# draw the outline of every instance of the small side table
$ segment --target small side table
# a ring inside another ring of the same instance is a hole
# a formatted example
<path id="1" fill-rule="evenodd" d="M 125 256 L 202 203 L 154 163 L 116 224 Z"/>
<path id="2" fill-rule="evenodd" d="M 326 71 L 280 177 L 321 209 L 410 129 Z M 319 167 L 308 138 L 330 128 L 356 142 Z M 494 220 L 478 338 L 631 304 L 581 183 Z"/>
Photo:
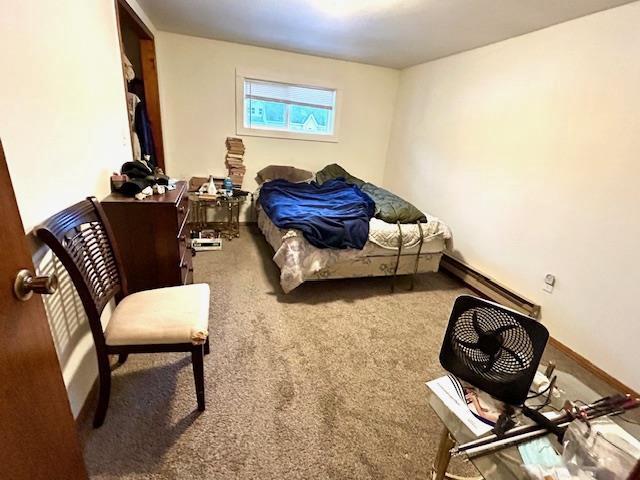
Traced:
<path id="1" fill-rule="evenodd" d="M 228 240 L 239 237 L 239 220 L 240 206 L 249 199 L 253 202 L 253 195 L 250 193 L 246 195 L 229 197 L 221 195 L 201 195 L 194 193 L 190 193 L 191 211 L 189 221 L 192 231 L 198 232 L 210 229 L 219 232 L 222 237 Z M 210 212 L 215 220 L 210 220 Z M 223 218 L 215 218 L 221 216 Z"/>
<path id="2" fill-rule="evenodd" d="M 435 480 L 463 478 L 447 472 L 448 467 L 451 456 L 450 449 L 456 444 L 464 443 L 476 438 L 469 429 L 449 408 L 438 396 L 427 387 L 427 396 L 429 404 L 443 424 L 443 429 L 440 439 L 439 448 L 434 461 L 431 478 Z M 483 478 L 489 480 L 519 480 L 526 477 L 521 466 L 522 459 L 516 445 L 500 451 L 474 458 L 471 461 Z M 561 399 L 553 399 L 551 403 L 557 408 L 561 408 L 566 399 L 579 399 L 587 403 L 591 403 L 602 396 L 572 375 L 561 371 L 555 370 L 558 379 L 557 386 L 562 393 Z M 640 439 L 640 428 L 634 425 L 628 425 L 622 422 L 617 415 L 610 418 L 635 437 Z M 549 434 L 550 441 L 555 442 L 553 435 Z"/>

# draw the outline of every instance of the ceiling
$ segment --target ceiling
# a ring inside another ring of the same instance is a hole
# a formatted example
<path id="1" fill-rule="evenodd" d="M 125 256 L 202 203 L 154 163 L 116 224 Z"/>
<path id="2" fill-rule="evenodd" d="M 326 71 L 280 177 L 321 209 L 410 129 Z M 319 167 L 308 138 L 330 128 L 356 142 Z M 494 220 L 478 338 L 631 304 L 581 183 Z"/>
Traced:
<path id="1" fill-rule="evenodd" d="M 171 32 L 235 42 L 396 68 L 402 68 L 492 43 L 558 23 L 630 2 L 630 0 L 138 0 L 157 28 Z"/>

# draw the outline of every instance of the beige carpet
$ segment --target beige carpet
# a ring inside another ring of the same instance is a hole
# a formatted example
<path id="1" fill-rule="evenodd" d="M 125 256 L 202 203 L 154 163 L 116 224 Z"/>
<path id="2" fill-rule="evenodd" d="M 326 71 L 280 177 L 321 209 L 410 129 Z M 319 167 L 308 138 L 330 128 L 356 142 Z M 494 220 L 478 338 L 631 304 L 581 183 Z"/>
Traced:
<path id="1" fill-rule="evenodd" d="M 197 414 L 190 357 L 179 354 L 136 355 L 114 372 L 112 399 L 104 427 L 94 431 L 86 423 L 82 430 L 87 466 L 93 478 L 166 479 L 333 479 L 370 478 L 399 479 L 427 478 L 442 426 L 426 403 L 424 382 L 441 374 L 437 353 L 453 299 L 466 290 L 444 274 L 419 275 L 414 292 L 401 291 L 391 295 L 388 279 L 341 280 L 306 284 L 288 295 L 282 295 L 278 282 L 278 270 L 271 260 L 272 251 L 254 228 L 243 228 L 240 239 L 225 243 L 223 252 L 200 252 L 194 260 L 196 281 L 212 284 L 211 353 L 205 360 L 207 411 Z M 459 473 L 473 474 L 473 466 L 457 462 L 452 468 Z"/>

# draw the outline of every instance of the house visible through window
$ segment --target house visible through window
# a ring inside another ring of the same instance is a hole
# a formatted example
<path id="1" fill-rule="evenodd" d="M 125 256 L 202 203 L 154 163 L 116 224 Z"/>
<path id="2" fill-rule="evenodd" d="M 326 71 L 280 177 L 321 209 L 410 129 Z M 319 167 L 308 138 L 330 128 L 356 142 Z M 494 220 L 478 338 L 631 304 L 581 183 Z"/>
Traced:
<path id="1" fill-rule="evenodd" d="M 294 134 L 322 135 L 329 136 L 334 135 L 336 100 L 336 91 L 332 89 L 306 86 L 244 78 L 243 99 L 244 108 L 243 125 L 245 129 L 279 132 L 288 132 Z"/>

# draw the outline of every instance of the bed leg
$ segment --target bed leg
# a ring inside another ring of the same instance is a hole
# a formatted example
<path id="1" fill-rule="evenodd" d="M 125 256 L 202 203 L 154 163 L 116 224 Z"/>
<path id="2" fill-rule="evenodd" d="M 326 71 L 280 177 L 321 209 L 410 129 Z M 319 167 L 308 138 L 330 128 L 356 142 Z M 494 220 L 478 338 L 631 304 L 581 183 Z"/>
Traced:
<path id="1" fill-rule="evenodd" d="M 420 221 L 416 221 L 418 226 L 420 234 L 420 240 L 418 250 L 416 255 L 416 259 L 414 267 L 414 271 L 411 277 L 410 291 L 414 291 L 415 281 L 415 277 L 418 271 L 421 252 L 422 247 L 424 239 L 424 235 Z"/>
<path id="2" fill-rule="evenodd" d="M 401 226 L 400 222 L 398 220 L 397 225 L 399 234 L 398 251 L 396 262 L 391 283 L 391 293 L 395 293 L 395 285 L 397 273 L 399 266 L 400 259 L 402 250 L 402 244 L 403 242 Z"/>

